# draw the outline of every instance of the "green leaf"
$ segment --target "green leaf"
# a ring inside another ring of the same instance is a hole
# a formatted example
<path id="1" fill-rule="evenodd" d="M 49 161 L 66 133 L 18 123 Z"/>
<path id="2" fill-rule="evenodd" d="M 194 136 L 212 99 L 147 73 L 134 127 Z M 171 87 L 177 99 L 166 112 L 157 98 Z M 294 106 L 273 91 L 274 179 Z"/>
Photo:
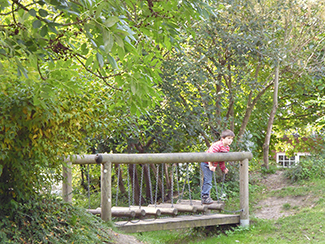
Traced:
<path id="1" fill-rule="evenodd" d="M 89 50 L 87 47 L 87 44 L 85 43 L 83 43 L 81 47 L 81 54 L 84 55 L 88 54 Z"/>
<path id="2" fill-rule="evenodd" d="M 93 61 L 93 56 L 90 56 L 86 61 L 85 66 L 87 67 L 91 65 Z"/>
<path id="3" fill-rule="evenodd" d="M 119 18 L 115 16 L 111 16 L 113 17 L 108 18 L 104 23 L 105 26 L 109 28 L 110 27 L 111 27 L 116 24 L 119 20 Z"/>
<path id="4" fill-rule="evenodd" d="M 48 29 L 46 25 L 44 25 L 41 29 L 40 34 L 42 37 L 46 36 L 48 33 Z"/>
<path id="5" fill-rule="evenodd" d="M 119 35 L 114 35 L 116 41 L 118 45 L 118 46 L 123 47 L 124 47 L 124 43 L 122 39 Z"/>
<path id="6" fill-rule="evenodd" d="M 121 60 L 123 60 L 125 53 L 125 51 L 123 47 L 118 47 L 118 55 Z"/>
<path id="7" fill-rule="evenodd" d="M 46 10 L 42 9 L 41 9 L 38 11 L 40 16 L 43 17 L 44 17 L 48 16 L 48 12 Z"/>
<path id="8" fill-rule="evenodd" d="M 30 9 L 28 12 L 31 16 L 35 17 L 36 15 L 36 11 L 34 9 Z"/>
<path id="9" fill-rule="evenodd" d="M 2 175 L 3 169 L 3 165 L 0 165 L 0 177 Z"/>
<path id="10" fill-rule="evenodd" d="M 48 26 L 51 31 L 57 34 L 58 33 L 55 27 L 55 24 L 53 23 L 49 23 Z"/>
<path id="11" fill-rule="evenodd" d="M 101 2 L 98 6 L 96 10 L 95 19 L 98 19 L 96 18 L 100 17 L 101 14 L 104 7 L 106 7 L 107 3 L 104 1 L 105 2 Z"/>
<path id="12" fill-rule="evenodd" d="M 18 72 L 18 76 L 22 76 L 21 75 L 22 72 L 23 74 L 26 78 L 28 78 L 27 71 L 23 66 L 17 57 L 15 57 L 16 62 L 17 64 Z"/>
<path id="13" fill-rule="evenodd" d="M 132 114 L 135 114 L 137 111 L 137 107 L 135 103 L 133 102 L 132 101 L 130 110 Z"/>
<path id="14" fill-rule="evenodd" d="M 96 55 L 100 68 L 102 68 L 104 65 L 104 60 L 102 55 L 101 55 L 98 51 Z"/>
<path id="15" fill-rule="evenodd" d="M 107 60 L 108 58 L 108 61 L 112 66 L 115 70 L 116 69 L 118 68 L 117 64 L 115 60 L 112 56 L 108 55 Z"/>
<path id="16" fill-rule="evenodd" d="M 35 20 L 32 25 L 34 26 L 32 27 L 36 29 L 41 27 L 42 26 L 42 22 L 39 20 Z"/>
<path id="17" fill-rule="evenodd" d="M 105 50 L 107 53 L 111 52 L 111 50 L 113 46 L 114 42 L 113 37 L 108 31 L 104 30 L 103 35 L 104 46 Z"/>

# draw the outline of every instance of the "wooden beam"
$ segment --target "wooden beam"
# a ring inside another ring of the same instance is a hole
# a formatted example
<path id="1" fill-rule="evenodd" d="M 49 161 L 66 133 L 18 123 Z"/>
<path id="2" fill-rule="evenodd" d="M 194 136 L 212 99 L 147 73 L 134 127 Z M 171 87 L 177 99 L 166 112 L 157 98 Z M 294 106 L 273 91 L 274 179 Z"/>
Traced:
<path id="1" fill-rule="evenodd" d="M 240 162 L 240 177 L 239 181 L 240 187 L 240 207 L 242 211 L 240 215 L 240 222 L 241 226 L 245 226 L 243 227 L 249 226 L 249 185 L 248 166 L 248 159 L 244 159 L 244 160 Z"/>
<path id="2" fill-rule="evenodd" d="M 106 162 L 102 164 L 101 171 L 101 216 L 102 220 L 107 221 L 112 221 L 111 206 L 112 197 L 111 192 L 111 162 Z"/>
<path id="3" fill-rule="evenodd" d="M 75 164 L 96 164 L 104 162 L 120 163 L 131 164 L 155 164 L 168 163 L 201 162 L 210 161 L 214 162 L 223 161 L 241 161 L 245 159 L 252 159 L 252 153 L 248 152 L 241 152 L 219 153 L 212 153 L 198 152 L 196 153 L 157 153 L 135 154 L 107 154 L 72 156 L 65 160 L 71 160 Z"/>
<path id="4" fill-rule="evenodd" d="M 141 220 L 135 223 L 130 223 L 116 222 L 116 227 L 120 230 L 126 233 L 144 232 L 149 231 L 166 230 L 175 229 L 190 228 L 204 226 L 211 226 L 231 224 L 240 224 L 240 216 L 238 215 L 212 214 L 214 215 L 189 216 L 182 216 L 166 218 L 156 219 L 152 221 L 143 221 Z"/>
<path id="5" fill-rule="evenodd" d="M 62 189 L 62 193 L 63 201 L 67 202 L 72 203 L 72 163 L 70 162 L 65 162 L 67 163 L 63 165 L 63 175 L 62 173 L 63 178 Z"/>

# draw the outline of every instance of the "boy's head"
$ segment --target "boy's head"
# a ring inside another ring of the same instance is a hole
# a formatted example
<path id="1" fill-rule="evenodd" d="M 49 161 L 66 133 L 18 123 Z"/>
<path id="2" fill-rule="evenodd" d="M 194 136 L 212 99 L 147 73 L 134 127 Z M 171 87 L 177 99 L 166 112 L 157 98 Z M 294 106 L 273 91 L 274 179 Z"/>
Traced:
<path id="1" fill-rule="evenodd" d="M 222 130 L 221 137 L 222 138 L 226 138 L 228 136 L 235 137 L 234 131 L 233 133 L 231 130 L 224 130 L 223 132 Z"/>
<path id="2" fill-rule="evenodd" d="M 231 130 L 226 130 L 222 132 L 221 135 L 221 140 L 224 146 L 229 146 L 233 141 L 233 137 L 234 139 L 235 135 Z"/>

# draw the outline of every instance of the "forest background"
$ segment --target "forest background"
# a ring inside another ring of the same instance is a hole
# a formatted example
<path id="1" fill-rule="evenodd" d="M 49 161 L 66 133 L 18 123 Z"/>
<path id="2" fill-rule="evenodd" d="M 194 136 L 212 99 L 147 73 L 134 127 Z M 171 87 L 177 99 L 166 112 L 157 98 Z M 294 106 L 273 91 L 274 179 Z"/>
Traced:
<path id="1" fill-rule="evenodd" d="M 231 0 L 223 1 L 132 1 L 66 1 L 60 0 L 42 1 L 15 1 L 0 0 L 0 74 L 1 80 L 0 115 L 0 193 L 1 207 L 8 216 L 22 203 L 29 201 L 61 179 L 62 159 L 68 155 L 90 153 L 135 153 L 194 152 L 205 151 L 213 141 L 218 140 L 222 129 L 230 128 L 236 135 L 231 151 L 252 151 L 256 165 L 263 165 L 268 168 L 274 152 L 279 150 L 286 151 L 289 155 L 307 148 L 310 153 L 318 153 L 323 147 L 324 105 L 324 24 L 325 19 L 324 4 L 320 1 L 274 1 L 270 0 L 250 1 Z M 92 179 L 93 192 L 100 185 L 97 167 L 90 168 L 90 176 L 86 176 L 86 168 L 80 167 L 76 172 L 79 176 L 77 184 L 86 190 L 89 186 L 86 180 Z M 294 138 L 298 136 L 311 139 L 294 145 L 284 142 L 282 137 Z M 132 167 L 123 171 L 132 173 Z"/>

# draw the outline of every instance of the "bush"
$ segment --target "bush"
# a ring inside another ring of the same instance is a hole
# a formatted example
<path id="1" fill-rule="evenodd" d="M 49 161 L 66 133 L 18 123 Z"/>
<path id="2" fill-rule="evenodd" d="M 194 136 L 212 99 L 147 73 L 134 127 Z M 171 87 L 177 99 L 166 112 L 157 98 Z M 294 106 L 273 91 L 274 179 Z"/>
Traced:
<path id="1" fill-rule="evenodd" d="M 325 159 L 322 155 L 322 157 L 316 157 L 314 156 L 301 161 L 297 165 L 293 167 L 288 169 L 285 173 L 285 176 L 291 180 L 292 181 L 296 181 L 312 179 L 316 179 L 323 178 L 325 175 Z"/>
<path id="2" fill-rule="evenodd" d="M 86 212 L 80 208 L 74 207 L 69 204 L 63 202 L 59 199 L 48 196 L 39 196 L 24 203 L 20 203 L 15 211 L 5 212 L 0 212 L 0 237 L 1 243 L 106 243 L 111 239 L 107 228 L 100 219 Z"/>

